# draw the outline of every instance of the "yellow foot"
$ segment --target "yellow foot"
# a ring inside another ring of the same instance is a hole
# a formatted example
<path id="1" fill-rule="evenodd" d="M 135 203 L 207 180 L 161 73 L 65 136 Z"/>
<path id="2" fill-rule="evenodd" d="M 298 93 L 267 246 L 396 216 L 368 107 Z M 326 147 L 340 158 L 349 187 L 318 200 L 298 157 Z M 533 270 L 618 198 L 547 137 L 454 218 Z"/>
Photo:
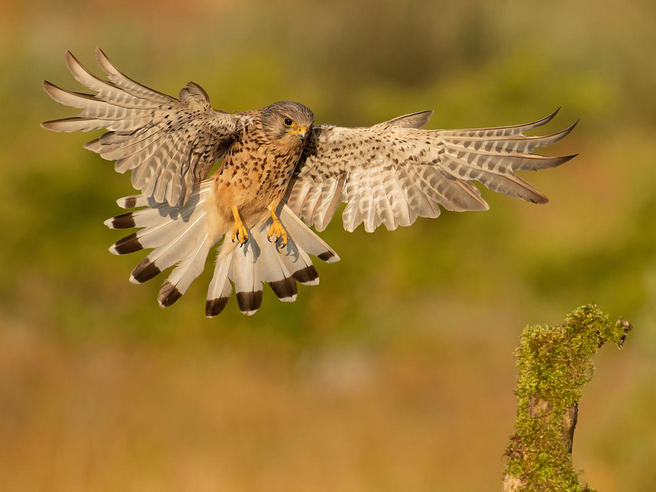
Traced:
<path id="1" fill-rule="evenodd" d="M 275 242 L 280 238 L 282 241 L 282 245 L 285 246 L 288 241 L 288 235 L 278 218 L 274 214 L 272 226 L 268 229 L 268 237 L 269 241 Z"/>
<path id="2" fill-rule="evenodd" d="M 248 240 L 248 233 L 237 211 L 237 207 L 233 207 L 232 210 L 235 222 L 234 223 L 232 234 L 232 242 L 238 241 L 241 245 L 245 244 Z"/>

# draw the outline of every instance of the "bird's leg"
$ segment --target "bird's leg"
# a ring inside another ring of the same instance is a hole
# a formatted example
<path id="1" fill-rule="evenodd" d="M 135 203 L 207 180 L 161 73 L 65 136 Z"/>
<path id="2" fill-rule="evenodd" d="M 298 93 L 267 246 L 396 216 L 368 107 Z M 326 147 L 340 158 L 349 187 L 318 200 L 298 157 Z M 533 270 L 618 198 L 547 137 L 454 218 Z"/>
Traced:
<path id="1" fill-rule="evenodd" d="M 285 246 L 288 241 L 288 235 L 282 224 L 276 215 L 275 211 L 277 204 L 272 203 L 267 207 L 271 214 L 273 222 L 271 226 L 268 231 L 268 239 L 275 242 L 280 238 L 282 241 L 282 245 Z"/>
<path id="2" fill-rule="evenodd" d="M 234 223 L 232 235 L 232 242 L 238 241 L 242 245 L 246 243 L 248 239 L 248 233 L 239 215 L 237 207 L 233 205 L 232 210 L 234 219 Z"/>

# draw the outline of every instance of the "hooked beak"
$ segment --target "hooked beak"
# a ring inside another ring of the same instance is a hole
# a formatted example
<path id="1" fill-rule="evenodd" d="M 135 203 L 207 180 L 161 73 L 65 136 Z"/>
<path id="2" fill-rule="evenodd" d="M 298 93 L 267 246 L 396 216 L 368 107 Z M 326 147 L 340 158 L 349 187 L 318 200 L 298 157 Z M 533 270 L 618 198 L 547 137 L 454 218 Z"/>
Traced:
<path id="1" fill-rule="evenodd" d="M 298 126 L 291 132 L 293 133 L 301 139 L 305 139 L 303 138 L 306 136 L 308 129 L 305 127 Z"/>

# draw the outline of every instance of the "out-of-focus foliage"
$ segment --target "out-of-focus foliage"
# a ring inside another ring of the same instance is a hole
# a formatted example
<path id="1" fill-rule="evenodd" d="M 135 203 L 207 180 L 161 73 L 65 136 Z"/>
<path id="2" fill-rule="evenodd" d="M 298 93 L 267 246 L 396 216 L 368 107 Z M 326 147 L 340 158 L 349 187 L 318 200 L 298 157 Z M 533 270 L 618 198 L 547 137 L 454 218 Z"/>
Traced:
<path id="1" fill-rule="evenodd" d="M 512 350 L 525 323 L 558 321 L 571 307 L 593 301 L 633 322 L 636 330 L 622 355 L 602 354 L 595 377 L 582 401 L 574 460 L 599 490 L 647 490 L 655 487 L 656 413 L 656 242 L 655 197 L 656 65 L 648 50 L 656 44 L 656 8 L 652 2 L 525 2 L 367 1 L 357 2 L 239 1 L 4 2 L 0 8 L 0 132 L 0 182 L 2 238 L 0 247 L 0 421 L 0 475 L 11 490 L 181 490 L 290 490 L 408 490 L 481 490 L 498 486 L 502 453 L 514 417 Z M 301 289 L 296 304 L 282 304 L 266 291 L 263 308 L 253 319 L 239 315 L 233 301 L 218 319 L 205 320 L 202 309 L 209 275 L 203 275 L 174 307 L 161 311 L 155 301 L 157 282 L 133 287 L 126 278 L 141 256 L 113 257 L 105 249 L 120 236 L 102 227 L 102 220 L 118 212 L 113 200 L 131 192 L 128 177 L 114 174 L 111 164 L 80 148 L 92 135 L 57 135 L 38 128 L 38 122 L 73 114 L 51 102 L 39 87 L 43 77 L 66 87 L 77 87 L 63 65 L 66 48 L 97 73 L 92 50 L 100 45 L 120 68 L 143 83 L 174 95 L 190 79 L 205 87 L 215 107 L 240 111 L 283 99 L 299 100 L 312 108 L 319 122 L 362 126 L 416 110 L 435 108 L 431 129 L 521 123 L 564 107 L 549 131 L 581 119 L 576 131 L 548 153 L 582 155 L 561 168 L 528 176 L 552 201 L 541 208 L 484 191 L 490 213 L 447 214 L 394 232 L 344 233 L 337 218 L 323 235 L 343 259 L 336 265 L 318 264 L 321 286 Z"/>

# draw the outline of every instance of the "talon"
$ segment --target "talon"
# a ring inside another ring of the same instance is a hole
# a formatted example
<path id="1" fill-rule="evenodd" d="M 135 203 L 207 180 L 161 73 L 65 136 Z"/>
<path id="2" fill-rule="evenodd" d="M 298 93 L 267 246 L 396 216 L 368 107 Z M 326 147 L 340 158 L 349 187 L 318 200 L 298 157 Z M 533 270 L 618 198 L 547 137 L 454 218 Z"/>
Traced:
<path id="1" fill-rule="evenodd" d="M 232 207 L 232 210 L 235 221 L 233 228 L 232 235 L 232 240 L 233 244 L 236 241 L 243 245 L 248 241 L 248 233 L 239 215 L 236 207 Z"/>
<path id="2" fill-rule="evenodd" d="M 281 238 L 282 247 L 286 245 L 288 241 L 288 234 L 279 220 L 275 215 L 272 215 L 273 221 L 271 226 L 268 231 L 268 239 L 272 242 L 276 242 Z"/>

